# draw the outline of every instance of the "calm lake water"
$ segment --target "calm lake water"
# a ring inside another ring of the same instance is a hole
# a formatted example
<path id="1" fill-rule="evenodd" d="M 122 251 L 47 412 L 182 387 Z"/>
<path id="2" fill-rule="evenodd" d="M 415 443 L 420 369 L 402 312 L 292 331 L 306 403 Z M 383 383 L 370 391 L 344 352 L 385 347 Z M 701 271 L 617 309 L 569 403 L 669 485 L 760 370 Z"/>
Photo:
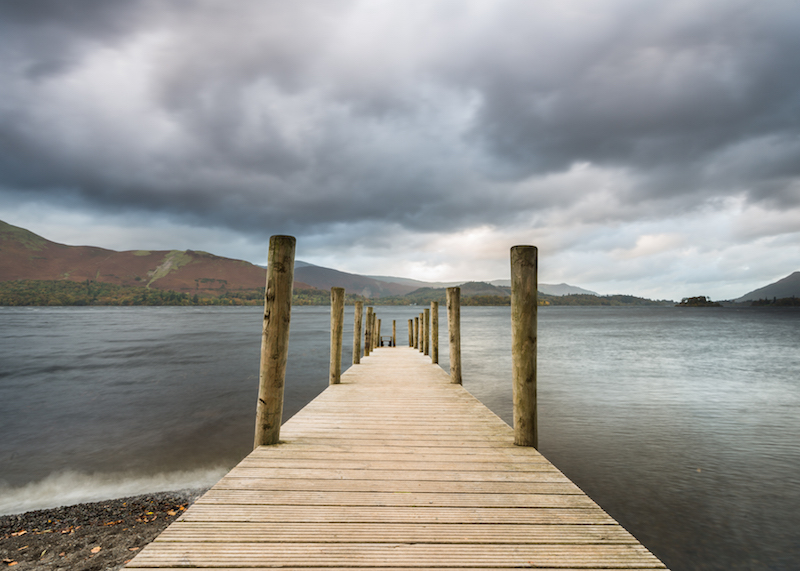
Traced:
<path id="1" fill-rule="evenodd" d="M 548 458 L 675 571 L 695 569 L 799 569 L 800 560 L 800 313 L 749 309 L 612 308 L 545 307 L 539 313 L 539 383 L 540 449 Z M 0 308 L 0 514 L 159 490 L 211 485 L 252 448 L 262 310 L 258 308 L 145 308 Z M 510 321 L 508 308 L 462 308 L 464 386 L 506 421 L 511 422 Z M 287 419 L 327 386 L 329 309 L 321 307 L 293 308 L 285 410 Z M 397 319 L 399 343 L 407 340 L 407 320 L 420 313 L 417 307 L 377 307 L 385 333 Z M 344 363 L 350 363 L 352 307 L 347 308 Z M 447 370 L 445 312 L 441 310 L 441 362 Z"/>

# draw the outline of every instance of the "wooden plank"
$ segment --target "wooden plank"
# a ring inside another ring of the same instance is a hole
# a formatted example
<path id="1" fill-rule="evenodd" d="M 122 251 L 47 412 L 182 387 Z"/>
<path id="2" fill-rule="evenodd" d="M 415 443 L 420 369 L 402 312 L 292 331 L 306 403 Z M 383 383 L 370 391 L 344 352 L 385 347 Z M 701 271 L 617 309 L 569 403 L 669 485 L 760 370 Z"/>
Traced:
<path id="1" fill-rule="evenodd" d="M 358 567 L 359 571 L 438 571 L 444 568 L 427 566 L 415 567 L 368 566 L 366 567 Z M 294 566 L 281 567 L 281 571 L 345 571 L 354 568 L 350 566 L 312 567 Z M 539 571 L 608 571 L 609 568 L 603 567 L 589 566 L 577 568 L 555 567 L 549 566 L 547 567 L 535 567 Z M 160 567 L 136 567 L 140 571 L 178 571 L 185 570 L 186 566 L 174 567 Z M 492 567 L 461 567 L 458 571 L 486 571 Z M 215 571 L 242 571 L 242 566 L 230 567 L 214 567 Z M 626 567 L 625 571 L 651 571 L 654 567 Z M 257 566 L 253 567 L 246 567 L 254 571 L 274 571 L 274 567 Z"/>
<path id="2" fill-rule="evenodd" d="M 480 450 L 470 450 L 459 454 L 456 449 L 443 450 L 437 454 L 427 450 L 423 452 L 416 452 L 412 450 L 346 451 L 332 450 L 305 450 L 297 448 L 289 449 L 284 449 L 268 453 L 259 450 L 248 456 L 248 461 L 256 463 L 260 460 L 269 461 L 277 459 L 308 459 L 330 461 L 358 462 L 365 461 L 387 461 L 397 463 L 409 462 L 434 464 L 463 462 L 488 463 L 494 464 L 507 462 L 522 463 L 550 464 L 545 458 L 539 455 L 528 455 L 520 454 L 515 450 L 511 449 L 504 452 L 484 452 Z"/>
<path id="3" fill-rule="evenodd" d="M 371 566 L 367 567 L 358 567 L 359 571 L 413 571 L 437 571 L 442 569 L 442 567 L 382 567 Z M 342 571 L 352 569 L 354 567 L 296 567 L 289 566 L 279 568 L 283 571 Z M 537 571 L 608 571 L 609 568 L 591 567 L 572 568 L 556 567 L 537 567 Z M 187 568 L 182 566 L 180 567 L 136 567 L 141 571 L 180 571 Z M 215 571 L 242 571 L 242 566 L 235 567 L 214 567 Z M 246 568 L 255 571 L 274 571 L 275 567 L 248 567 Z M 461 567 L 458 571 L 487 571 L 487 567 L 475 568 L 467 568 Z M 654 568 L 650 567 L 648 568 L 625 568 L 625 571 L 650 571 Z"/>
<path id="4" fill-rule="evenodd" d="M 270 567 L 282 567 L 304 563 L 309 566 L 339 566 L 356 568 L 391 564 L 413 568 L 417 566 L 513 568 L 522 567 L 580 567 L 593 566 L 618 569 L 635 568 L 663 569 L 664 565 L 640 545 L 601 544 L 583 545 L 554 544 L 548 545 L 524 544 L 482 545 L 462 544 L 413 544 L 391 543 L 384 544 L 338 543 L 192 543 L 154 542 L 144 548 L 127 567 L 131 568 L 164 565 L 185 567 L 192 566 L 201 567 L 240 566 L 244 560 L 250 565 Z"/>
<path id="5" fill-rule="evenodd" d="M 640 571 L 665 567 L 535 449 L 513 446 L 513 430 L 414 348 L 377 349 L 343 374 L 341 384 L 331 386 L 281 427 L 281 443 L 256 449 L 127 565 L 131 570 L 196 568 L 331 571 L 350 569 L 394 571 L 457 568 L 463 571 L 526 567 L 561 570 L 627 569 Z"/>
<path id="6" fill-rule="evenodd" d="M 515 494 L 423 493 L 409 492 L 397 493 L 371 492 L 307 491 L 284 490 L 278 493 L 272 491 L 252 490 L 235 490 L 214 488 L 196 501 L 197 504 L 260 505 L 290 505 L 389 506 L 469 507 L 553 508 L 589 508 L 595 505 L 586 495 L 545 494 Z"/>
<path id="7" fill-rule="evenodd" d="M 581 490 L 571 482 L 565 479 L 559 481 L 509 482 L 483 481 L 453 481 L 447 480 L 431 481 L 415 479 L 411 480 L 377 479 L 328 479 L 312 477 L 275 478 L 265 473 L 260 477 L 242 478 L 227 476 L 214 486 L 214 490 L 260 490 L 265 491 L 300 490 L 324 490 L 334 492 L 350 491 L 371 492 L 405 493 L 412 492 L 435 493 L 509 494 L 561 494 L 582 495 Z M 327 474 L 322 470 L 319 474 Z"/>
<path id="8" fill-rule="evenodd" d="M 328 469 L 389 470 L 467 471 L 480 472 L 551 472 L 557 470 L 547 462 L 448 462 L 438 463 L 407 461 L 403 462 L 379 461 L 316 460 L 312 459 L 280 458 L 247 458 L 240 463 L 244 467 L 258 467 Z"/>
<path id="9" fill-rule="evenodd" d="M 157 541 L 185 542 L 260 543 L 302 542 L 313 536 L 317 542 L 370 543 L 446 543 L 535 544 L 593 544 L 598 543 L 637 544 L 636 539 L 619 526 L 591 524 L 584 525 L 466 524 L 388 524 L 340 523 L 324 526 L 313 523 L 263 523 L 180 521 L 171 526 L 158 537 Z"/>
<path id="10" fill-rule="evenodd" d="M 599 508 L 585 509 L 549 508 L 545 509 L 511 508 L 465 508 L 417 506 L 413 507 L 388 507 L 370 506 L 367 510 L 360 506 L 335 506 L 235 505 L 195 504 L 182 515 L 179 521 L 262 522 L 317 523 L 363 523 L 376 524 L 399 523 L 434 523 L 519 524 L 602 524 L 615 525 L 615 521 Z"/>
<path id="11" fill-rule="evenodd" d="M 566 479 L 559 471 L 496 472 L 487 471 L 481 472 L 460 471 L 384 470 L 332 469 L 278 468 L 273 467 L 239 466 L 233 468 L 229 474 L 233 477 L 314 478 L 330 480 L 345 479 L 376 480 L 403 480 L 467 482 L 472 481 L 503 482 L 536 482 L 562 481 Z"/>

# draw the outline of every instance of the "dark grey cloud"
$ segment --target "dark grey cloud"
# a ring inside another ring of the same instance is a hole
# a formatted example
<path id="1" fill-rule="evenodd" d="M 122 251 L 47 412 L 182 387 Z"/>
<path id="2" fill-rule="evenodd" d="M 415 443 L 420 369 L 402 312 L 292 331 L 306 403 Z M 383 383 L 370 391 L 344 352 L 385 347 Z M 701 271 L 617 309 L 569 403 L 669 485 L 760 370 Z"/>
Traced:
<path id="1" fill-rule="evenodd" d="M 0 53 L 4 66 L 13 68 L 19 75 L 32 80 L 41 79 L 64 72 L 77 63 L 85 52 L 103 44 L 114 44 L 123 40 L 141 25 L 145 2 L 134 0 L 122 3 L 106 2 L 102 0 L 34 0 L 30 2 L 0 2 L 0 33 L 4 39 L 0 43 Z"/>
<path id="2" fill-rule="evenodd" d="M 36 1 L 0 4 L 0 85 L 5 95 L 0 105 L 0 185 L 8 191 L 40 197 L 58 196 L 86 209 L 167 213 L 190 224 L 225 226 L 242 232 L 320 234 L 386 222 L 417 232 L 428 230 L 454 231 L 479 225 L 544 225 L 542 212 L 569 211 L 593 193 L 608 192 L 607 206 L 587 210 L 587 223 L 679 215 L 728 196 L 742 195 L 771 209 L 798 206 L 800 147 L 800 16 L 792 1 L 675 3 L 616 1 L 574 4 L 569 2 L 428 2 L 417 5 L 321 0 L 304 2 Z M 575 174 L 577 166 L 586 163 L 595 178 Z"/>

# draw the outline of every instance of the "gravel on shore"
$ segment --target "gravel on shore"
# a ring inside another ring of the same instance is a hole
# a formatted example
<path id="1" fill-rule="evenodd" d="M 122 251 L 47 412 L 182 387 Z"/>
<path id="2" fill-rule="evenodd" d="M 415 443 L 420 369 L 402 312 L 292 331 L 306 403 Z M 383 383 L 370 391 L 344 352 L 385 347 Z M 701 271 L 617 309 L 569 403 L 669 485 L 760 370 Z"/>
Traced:
<path id="1" fill-rule="evenodd" d="M 15 571 L 38 570 L 108 571 L 120 569 L 206 490 L 182 490 L 173 492 L 163 492 L 28 512 L 21 514 L 0 516 L 0 569 L 11 568 Z"/>

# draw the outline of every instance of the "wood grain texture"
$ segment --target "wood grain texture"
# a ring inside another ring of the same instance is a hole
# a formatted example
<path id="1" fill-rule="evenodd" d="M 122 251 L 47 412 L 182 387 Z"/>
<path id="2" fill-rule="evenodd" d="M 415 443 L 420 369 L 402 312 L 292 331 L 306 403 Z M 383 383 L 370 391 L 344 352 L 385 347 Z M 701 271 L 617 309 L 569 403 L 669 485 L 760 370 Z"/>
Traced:
<path id="1" fill-rule="evenodd" d="M 414 347 L 378 348 L 341 376 L 341 384 L 332 385 L 282 427 L 280 444 L 258 447 L 132 560 L 126 568 L 142 570 L 200 568 L 229 569 L 368 570 L 436 569 L 483 570 L 521 567 L 558 570 L 629 569 L 664 569 L 662 564 L 534 448 L 513 445 L 513 431 Z"/>

